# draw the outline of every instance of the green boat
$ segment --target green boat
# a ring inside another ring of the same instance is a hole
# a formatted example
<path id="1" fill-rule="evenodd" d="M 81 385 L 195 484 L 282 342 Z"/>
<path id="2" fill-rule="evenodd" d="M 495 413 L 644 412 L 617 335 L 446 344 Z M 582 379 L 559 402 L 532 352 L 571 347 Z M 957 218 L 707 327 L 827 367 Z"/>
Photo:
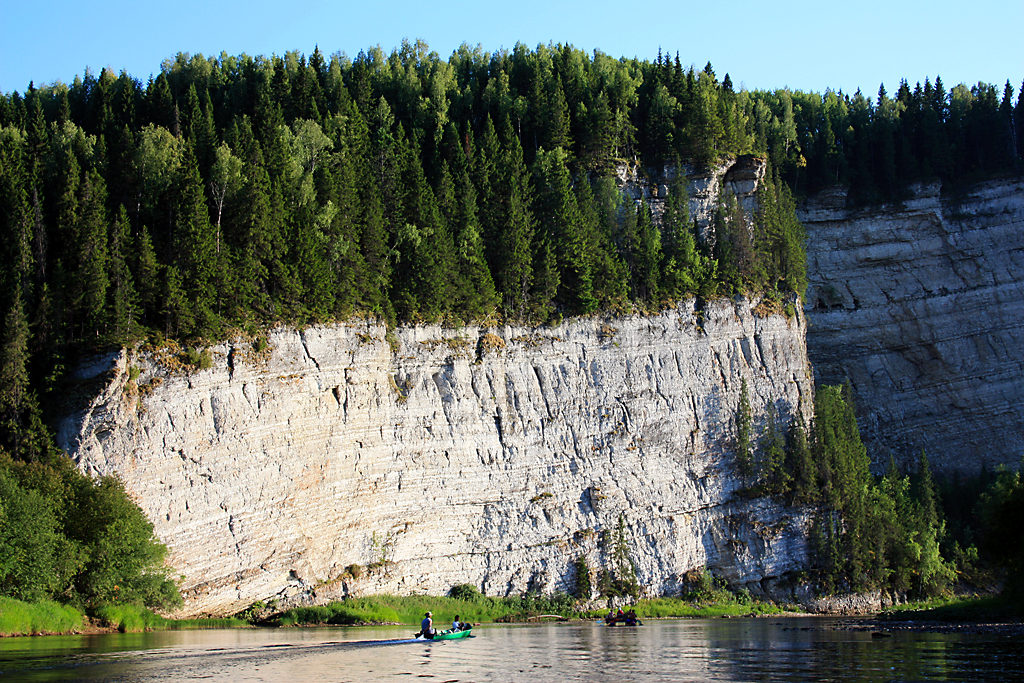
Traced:
<path id="1" fill-rule="evenodd" d="M 451 630 L 436 632 L 433 637 L 428 639 L 433 641 L 459 639 L 469 637 L 472 631 L 472 625 L 467 625 L 465 629 L 454 631 Z M 416 636 L 420 636 L 421 634 L 417 632 Z"/>

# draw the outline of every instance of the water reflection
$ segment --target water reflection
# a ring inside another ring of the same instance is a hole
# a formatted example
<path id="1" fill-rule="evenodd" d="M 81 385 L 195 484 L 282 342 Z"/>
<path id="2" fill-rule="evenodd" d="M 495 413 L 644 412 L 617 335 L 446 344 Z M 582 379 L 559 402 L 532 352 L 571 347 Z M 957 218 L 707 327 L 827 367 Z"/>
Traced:
<path id="1" fill-rule="evenodd" d="M 407 627 L 341 629 L 231 630 L 69 637 L 0 639 L 0 678 L 19 681 L 160 682 L 198 679 L 284 683 L 307 681 L 529 681 L 533 683 L 584 681 L 809 681 L 950 680 L 1003 681 L 1024 679 L 1024 646 L 1007 637 L 898 633 L 882 638 L 846 628 L 842 621 L 823 619 L 736 619 L 649 622 L 640 628 L 579 624 L 481 627 L 470 639 L 433 643 L 413 642 Z"/>

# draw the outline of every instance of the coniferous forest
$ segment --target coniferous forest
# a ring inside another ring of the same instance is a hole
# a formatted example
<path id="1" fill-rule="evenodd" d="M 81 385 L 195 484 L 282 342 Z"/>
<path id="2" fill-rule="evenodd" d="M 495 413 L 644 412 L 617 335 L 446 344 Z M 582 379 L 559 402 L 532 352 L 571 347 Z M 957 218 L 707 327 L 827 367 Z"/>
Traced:
<path id="1" fill-rule="evenodd" d="M 803 228 L 795 217 L 795 199 L 834 185 L 845 186 L 854 205 L 900 200 L 915 183 L 939 181 L 948 192 L 978 179 L 1018 172 L 1024 148 L 1024 98 L 1011 87 L 900 83 L 895 93 L 747 91 L 712 68 L 683 67 L 678 54 L 649 61 L 621 59 L 555 44 L 490 53 L 464 46 L 445 60 L 417 41 L 386 54 L 376 47 L 355 56 L 289 53 L 273 57 L 177 55 L 145 82 L 127 73 L 86 73 L 72 82 L 0 94 L 0 444 L 18 462 L 56 458 L 44 423 L 68 369 L 81 354 L 146 338 L 170 338 L 199 343 L 281 322 L 304 324 L 368 315 L 396 322 L 550 321 L 590 313 L 653 310 L 674 300 L 752 292 L 777 300 L 806 288 Z M 768 169 L 752 216 L 725 197 L 709 237 L 702 240 L 688 211 L 685 168 L 698 170 L 747 153 L 764 159 Z M 625 170 L 670 187 L 660 211 L 621 193 L 616 175 Z"/>

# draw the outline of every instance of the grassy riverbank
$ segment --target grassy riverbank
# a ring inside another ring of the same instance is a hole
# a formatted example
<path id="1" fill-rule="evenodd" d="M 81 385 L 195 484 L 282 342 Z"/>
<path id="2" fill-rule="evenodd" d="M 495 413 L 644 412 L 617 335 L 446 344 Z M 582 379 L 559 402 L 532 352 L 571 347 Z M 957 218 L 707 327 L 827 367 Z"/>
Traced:
<path id="1" fill-rule="evenodd" d="M 84 629 L 86 622 L 85 615 L 73 608 L 50 601 L 43 601 L 35 603 L 27 603 L 7 597 L 0 597 L 0 636 L 24 635 L 50 633 L 71 633 Z"/>
<path id="2" fill-rule="evenodd" d="M 454 591 L 455 597 L 377 595 L 350 599 L 324 606 L 295 608 L 278 615 L 268 623 L 275 625 L 288 626 L 303 624 L 322 624 L 341 625 L 387 623 L 418 625 L 426 612 L 432 610 L 436 624 L 450 623 L 457 614 L 463 622 L 507 622 L 526 621 L 529 617 L 542 614 L 556 614 L 573 618 L 579 614 L 574 607 L 575 599 L 565 595 L 508 597 L 504 598 L 488 597 L 468 589 L 464 591 Z"/>
<path id="3" fill-rule="evenodd" d="M 461 620 L 476 623 L 525 622 L 543 615 L 555 615 L 569 619 L 590 619 L 603 617 L 607 612 L 606 608 L 590 609 L 594 604 L 586 605 L 567 595 L 507 597 L 489 597 L 468 592 L 460 597 L 400 596 L 381 595 L 350 599 L 323 606 L 294 608 L 276 616 L 267 623 L 280 626 L 319 624 L 342 625 L 396 623 L 417 626 L 426 611 L 432 611 L 435 624 L 449 624 L 457 614 Z M 698 599 L 664 598 L 637 601 L 632 607 L 640 618 L 700 618 L 776 614 L 787 610 L 772 603 L 760 602 L 745 596 L 722 591 L 720 595 Z"/>
<path id="4" fill-rule="evenodd" d="M 52 634 L 67 634 L 110 631 L 135 632 L 158 630 L 175 630 L 249 627 L 249 623 L 238 618 L 216 619 L 197 619 L 177 620 L 165 618 L 145 608 L 132 605 L 110 605 L 98 607 L 90 617 L 73 607 L 49 601 L 30 603 L 0 596 L 0 636 L 10 636 Z"/>
<path id="5" fill-rule="evenodd" d="M 965 598 L 946 598 L 898 605 L 884 610 L 879 618 L 890 620 L 908 620 L 959 623 L 965 622 L 980 623 L 1024 619 L 1024 606 L 1020 602 L 1000 596 Z"/>

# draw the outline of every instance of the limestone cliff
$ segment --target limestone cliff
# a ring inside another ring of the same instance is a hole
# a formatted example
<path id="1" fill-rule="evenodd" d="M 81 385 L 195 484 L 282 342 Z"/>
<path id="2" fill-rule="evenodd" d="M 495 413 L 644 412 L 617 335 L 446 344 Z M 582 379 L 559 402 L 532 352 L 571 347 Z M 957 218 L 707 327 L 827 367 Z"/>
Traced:
<path id="1" fill-rule="evenodd" d="M 758 584 L 805 566 L 807 520 L 768 501 L 737 500 L 734 461 L 735 414 L 744 378 L 758 422 L 772 404 L 785 421 L 808 407 L 811 394 L 802 316 L 787 318 L 743 298 L 696 308 L 693 300 L 658 315 L 611 320 L 581 319 L 551 329 L 402 327 L 391 335 L 378 325 L 364 323 L 272 332 L 264 343 L 238 339 L 212 348 L 207 370 L 183 366 L 165 350 L 125 351 L 82 367 L 81 379 L 101 379 L 106 387 L 81 411 L 64 420 L 58 439 L 86 472 L 119 474 L 171 550 L 171 562 L 184 576 L 185 614 L 234 612 L 260 599 L 321 601 L 360 591 L 442 594 L 454 583 L 473 582 L 490 595 L 571 587 L 571 561 L 583 554 L 593 568 L 607 564 L 608 535 L 621 518 L 640 580 L 655 593 L 675 590 L 686 571 L 708 567 L 734 583 Z M 345 569 L 355 564 L 370 567 L 356 579 Z"/>
<path id="2" fill-rule="evenodd" d="M 862 431 L 877 466 L 884 467 L 891 452 L 899 461 L 916 457 L 924 447 L 934 467 L 974 473 L 984 464 L 1019 463 L 1024 439 L 1024 415 L 1019 405 L 1024 396 L 1024 180 L 985 182 L 956 200 L 942 197 L 935 186 L 922 188 L 904 204 L 852 211 L 845 207 L 845 193 L 836 192 L 816 197 L 799 212 L 808 233 L 808 270 L 810 278 L 807 299 L 809 353 L 817 375 L 826 383 L 852 382 Z"/>

